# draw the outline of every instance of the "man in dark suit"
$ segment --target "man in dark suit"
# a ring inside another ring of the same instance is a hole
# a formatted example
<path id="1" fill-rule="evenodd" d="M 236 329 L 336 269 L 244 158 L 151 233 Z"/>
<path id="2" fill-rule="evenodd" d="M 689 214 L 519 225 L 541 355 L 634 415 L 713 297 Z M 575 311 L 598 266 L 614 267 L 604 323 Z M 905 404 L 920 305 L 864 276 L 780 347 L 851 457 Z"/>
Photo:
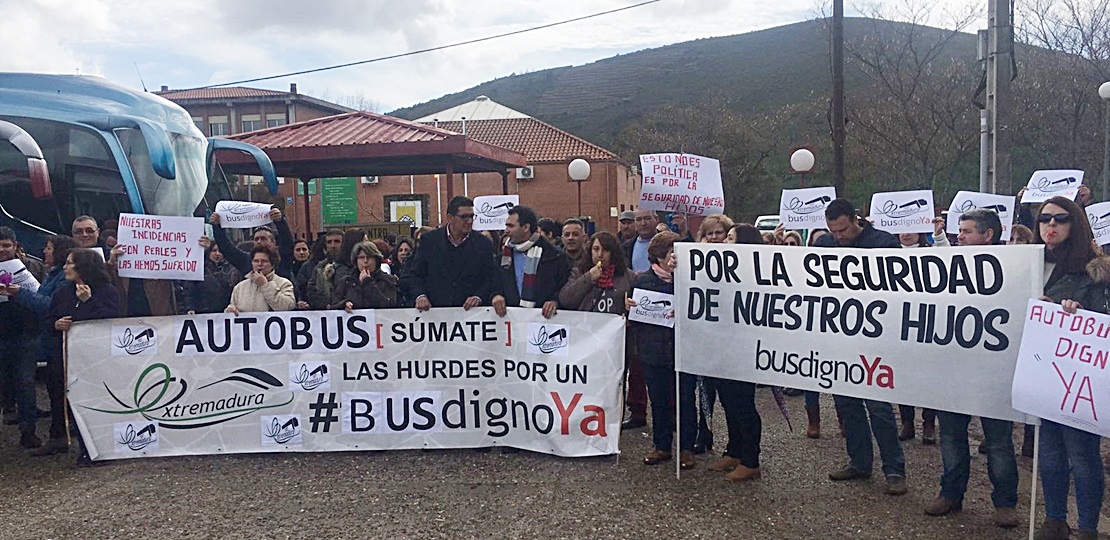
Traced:
<path id="1" fill-rule="evenodd" d="M 499 292 L 498 271 L 494 257 L 494 248 L 492 242 L 482 235 L 472 233 L 474 214 L 473 201 L 467 197 L 457 196 L 449 200 L 447 221 L 445 226 L 422 235 L 413 265 L 410 284 L 412 294 L 416 296 L 416 308 L 422 312 L 434 307 L 461 307 L 468 309 L 489 303 L 493 296 Z"/>

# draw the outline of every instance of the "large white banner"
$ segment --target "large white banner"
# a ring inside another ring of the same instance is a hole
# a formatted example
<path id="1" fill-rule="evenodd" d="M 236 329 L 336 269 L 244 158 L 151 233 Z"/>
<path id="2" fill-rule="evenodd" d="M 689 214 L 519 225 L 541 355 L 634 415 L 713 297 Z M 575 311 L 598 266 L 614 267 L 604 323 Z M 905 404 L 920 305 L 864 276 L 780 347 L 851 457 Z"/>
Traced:
<path id="1" fill-rule="evenodd" d="M 203 218 L 125 214 L 119 216 L 118 245 L 123 252 L 118 261 L 118 273 L 120 277 L 135 278 L 204 281 L 204 249 L 198 244 L 204 233 Z"/>
<path id="2" fill-rule="evenodd" d="M 474 213 L 473 230 L 493 230 L 504 231 L 508 213 L 511 209 L 519 204 L 519 195 L 493 195 L 491 196 L 479 196 L 474 198 Z"/>
<path id="3" fill-rule="evenodd" d="M 933 194 L 932 190 L 915 190 L 894 192 L 876 193 L 872 196 L 870 208 L 870 215 L 876 228 L 893 234 L 914 233 L 935 233 Z"/>
<path id="4" fill-rule="evenodd" d="M 824 229 L 828 227 L 824 213 L 826 208 L 831 201 L 836 199 L 836 192 L 834 187 L 812 187 L 814 188 L 791 189 L 782 190 L 780 201 L 780 223 L 788 230 L 807 230 L 820 228 Z"/>
<path id="5" fill-rule="evenodd" d="M 1043 267 L 1042 246 L 1000 246 L 967 248 L 895 249 L 800 248 L 796 247 L 676 243 L 679 266 L 676 272 L 676 312 L 677 368 L 684 372 L 845 395 L 1001 419 L 1024 420 L 1024 416 L 1011 407 L 1010 388 L 1022 332 L 1022 318 L 1028 298 L 1040 296 Z"/>
<path id="6" fill-rule="evenodd" d="M 1057 304 L 1030 299 L 1024 318 L 1025 327 L 1012 388 L 1013 406 L 1019 410 L 1041 418 L 1106 437 L 1110 435 L 1110 385 L 1106 381 L 1106 373 L 1110 352 L 1105 345 L 1110 333 L 1110 316 L 1082 310 L 1070 315 Z"/>
<path id="7" fill-rule="evenodd" d="M 508 446 L 564 456 L 617 454 L 621 417 L 619 399 L 624 363 L 624 318 L 612 315 L 565 311 L 545 320 L 538 309 L 511 308 L 504 319 L 489 309 L 436 308 L 426 312 L 405 310 L 254 313 L 120 319 L 76 323 L 68 335 L 69 395 L 75 419 L 94 459 L 278 451 L 325 451 Z"/>
<path id="8" fill-rule="evenodd" d="M 998 212 L 1003 230 L 1001 237 L 1001 241 L 1005 242 L 1009 241 L 1015 214 L 1015 205 L 1016 197 L 1012 196 L 966 191 L 959 191 L 951 202 L 946 220 L 947 234 L 958 234 L 960 217 L 964 213 L 977 208 L 989 209 Z"/>
<path id="9" fill-rule="evenodd" d="M 218 201 L 214 212 L 220 216 L 220 227 L 225 228 L 253 228 L 273 223 L 270 214 L 273 205 L 266 203 L 258 203 L 239 201 Z"/>
<path id="10" fill-rule="evenodd" d="M 692 215 L 706 215 L 723 213 L 725 203 L 719 163 L 716 159 L 689 154 L 673 153 L 641 154 L 640 161 L 643 178 L 639 209 L 686 213 Z"/>

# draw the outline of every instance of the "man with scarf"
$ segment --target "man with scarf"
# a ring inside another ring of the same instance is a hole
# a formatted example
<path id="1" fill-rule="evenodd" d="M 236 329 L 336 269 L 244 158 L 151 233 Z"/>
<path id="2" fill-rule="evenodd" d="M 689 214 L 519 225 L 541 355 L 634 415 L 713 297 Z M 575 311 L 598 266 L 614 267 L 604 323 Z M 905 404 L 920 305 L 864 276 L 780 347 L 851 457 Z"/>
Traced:
<path id="1" fill-rule="evenodd" d="M 515 206 L 509 212 L 506 222 L 505 229 L 508 239 L 501 258 L 502 282 L 502 293 L 493 296 L 492 305 L 499 316 L 505 316 L 507 306 L 531 307 L 542 306 L 543 317 L 550 318 L 556 314 L 558 303 L 558 294 L 570 276 L 570 265 L 566 255 L 549 242 L 539 231 L 538 218 L 534 210 L 525 206 Z"/>

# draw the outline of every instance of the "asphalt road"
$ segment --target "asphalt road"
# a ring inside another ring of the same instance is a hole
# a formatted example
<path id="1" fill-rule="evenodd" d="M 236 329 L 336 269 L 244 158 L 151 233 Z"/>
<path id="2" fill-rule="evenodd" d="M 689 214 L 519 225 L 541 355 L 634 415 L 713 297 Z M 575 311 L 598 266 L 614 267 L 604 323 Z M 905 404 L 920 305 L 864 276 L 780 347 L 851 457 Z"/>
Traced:
<path id="1" fill-rule="evenodd" d="M 697 468 L 676 479 L 673 466 L 644 467 L 640 461 L 651 445 L 647 430 L 627 431 L 622 436 L 620 457 L 568 459 L 524 452 L 506 455 L 465 450 L 215 456 L 117 461 L 96 468 L 74 469 L 75 454 L 43 458 L 30 458 L 17 446 L 18 432 L 13 425 L 0 430 L 0 539 L 165 539 L 482 538 L 823 538 L 1019 539 L 1027 535 L 1031 460 L 1019 458 L 1021 528 L 1005 530 L 993 526 L 985 457 L 974 454 L 971 482 L 962 513 L 936 518 L 925 516 L 922 509 L 937 493 L 941 466 L 938 446 L 923 446 L 919 439 L 905 444 L 910 492 L 902 497 L 886 496 L 881 474 L 861 482 L 833 483 L 825 475 L 845 462 L 843 439 L 838 436 L 830 397 L 823 400 L 824 438 L 805 440 L 802 398 L 788 398 L 795 432 L 789 432 L 766 388 L 757 394 L 764 423 L 761 480 L 737 486 L 705 468 L 711 458 L 702 456 Z M 724 438 L 723 415 L 719 411 L 715 418 L 717 437 Z M 972 444 L 977 445 L 982 435 L 973 421 Z M 1020 444 L 1020 429 L 1015 429 L 1015 442 Z"/>

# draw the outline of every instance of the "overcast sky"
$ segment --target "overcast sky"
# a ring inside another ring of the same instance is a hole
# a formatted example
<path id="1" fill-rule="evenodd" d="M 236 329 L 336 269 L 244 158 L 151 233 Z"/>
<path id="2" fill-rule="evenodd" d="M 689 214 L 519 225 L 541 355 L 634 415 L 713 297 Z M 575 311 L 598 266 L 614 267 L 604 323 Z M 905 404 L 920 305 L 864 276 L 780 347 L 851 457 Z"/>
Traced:
<path id="1" fill-rule="evenodd" d="M 522 29 L 635 4 L 636 0 L 109 0 L 0 0 L 0 71 L 96 74 L 130 87 L 141 88 L 139 73 L 148 89 L 196 87 L 380 57 Z M 336 101 L 360 94 L 385 111 L 416 104 L 496 78 L 561 66 L 585 64 L 618 54 L 706 37 L 730 35 L 812 19 L 820 12 L 821 0 L 661 0 L 653 4 L 576 23 L 472 45 L 371 64 L 248 84 L 254 87 L 287 90 L 290 82 L 298 82 L 299 92 Z M 943 26 L 946 10 L 937 10 L 932 19 Z M 880 0 L 898 7 L 917 0 Z M 940 0 L 962 8 L 965 2 Z M 860 13 L 855 7 L 847 8 L 848 16 Z"/>

